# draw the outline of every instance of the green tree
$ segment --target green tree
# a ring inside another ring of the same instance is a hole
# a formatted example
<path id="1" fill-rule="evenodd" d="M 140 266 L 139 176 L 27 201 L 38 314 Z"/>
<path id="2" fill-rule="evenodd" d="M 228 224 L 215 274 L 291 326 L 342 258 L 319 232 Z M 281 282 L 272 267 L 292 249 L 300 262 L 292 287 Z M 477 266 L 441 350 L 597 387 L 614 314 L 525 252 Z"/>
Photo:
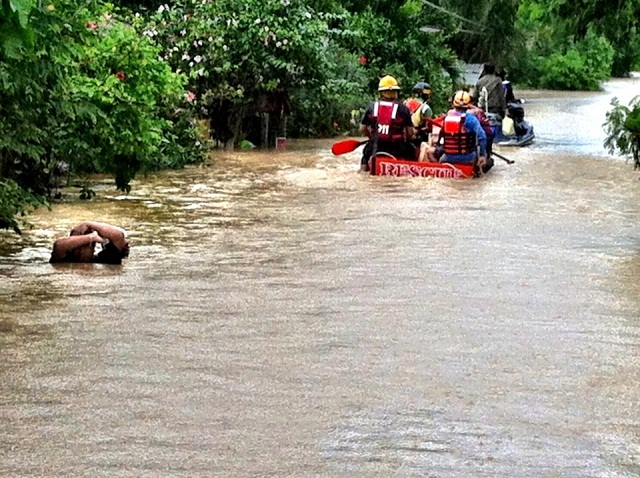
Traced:
<path id="1" fill-rule="evenodd" d="M 185 95 L 186 76 L 173 72 L 167 62 L 159 59 L 160 49 L 147 37 L 139 36 L 133 28 L 107 11 L 100 15 L 90 14 L 85 24 L 90 33 L 84 38 L 84 45 L 75 63 L 78 67 L 66 78 L 62 95 L 66 105 L 75 105 L 69 113 L 75 120 L 69 128 L 67 145 L 70 152 L 63 158 L 77 171 L 93 172 L 98 171 L 111 173 L 115 178 L 117 188 L 129 191 L 129 183 L 136 173 L 172 166 L 181 166 L 198 158 L 194 126 L 189 128 L 191 135 L 186 143 L 176 141 L 177 125 L 181 116 L 192 114 L 192 108 Z"/>
<path id="2" fill-rule="evenodd" d="M 0 209 L 0 227 L 18 227 L 15 218 L 34 204 L 34 198 L 41 200 L 51 195 L 62 173 L 107 172 L 113 174 L 118 187 L 128 190 L 130 180 L 138 171 L 183 164 L 188 160 L 197 160 L 202 150 L 197 148 L 193 110 L 185 98 L 184 77 L 174 73 L 166 63 L 157 58 L 159 50 L 149 39 L 137 36 L 135 30 L 120 21 L 101 2 L 65 2 L 56 7 L 33 8 L 29 12 L 29 23 L 22 28 L 30 28 L 32 43 L 14 41 L 15 35 L 2 34 L 4 50 L 11 53 L 0 58 L 0 174 L 5 203 Z M 8 6 L 3 3 L 3 15 Z"/>
<path id="3" fill-rule="evenodd" d="M 605 148 L 612 154 L 617 152 L 623 155 L 627 155 L 632 157 L 634 161 L 634 169 L 640 168 L 640 96 L 636 96 L 630 103 L 629 106 L 621 105 L 616 97 L 612 99 L 611 104 L 613 108 L 607 112 L 604 126 L 607 137 L 604 143 Z"/>
<path id="4" fill-rule="evenodd" d="M 628 73 L 640 58 L 640 0 L 585 0 L 559 1 L 550 1 L 550 14 L 561 18 L 565 26 L 564 31 L 578 41 L 586 37 L 591 31 L 606 38 L 613 47 L 614 55 L 610 73 L 616 76 L 622 76 Z"/>
<path id="5" fill-rule="evenodd" d="M 609 78 L 614 52 L 606 38 L 596 35 L 591 29 L 582 40 L 571 45 L 563 52 L 556 52 L 543 56 L 539 56 L 532 70 L 536 72 L 537 84 L 544 88 L 557 89 L 596 90 L 600 88 L 601 82 Z"/>
<path id="6" fill-rule="evenodd" d="M 20 223 L 18 218 L 22 218 L 33 209 L 39 206 L 45 205 L 46 203 L 41 196 L 35 195 L 19 186 L 15 181 L 8 179 L 0 180 L 0 228 L 5 229 L 13 229 L 16 233 L 21 234 Z"/>
<path id="7" fill-rule="evenodd" d="M 32 10 L 35 6 L 35 0 L 3 0 L 0 4 L 0 59 L 8 57 L 15 57 L 19 56 L 24 46 L 31 46 L 33 39 L 33 33 L 29 25 L 29 17 Z"/>
<path id="8" fill-rule="evenodd" d="M 20 56 L 25 47 L 31 46 L 33 41 L 33 33 L 29 26 L 29 15 L 34 6 L 35 1 L 13 1 L 3 0 L 0 4 L 0 80 L 8 71 L 2 67 L 2 62 L 9 58 L 16 58 Z M 6 229 L 11 228 L 17 233 L 21 232 L 17 218 L 25 215 L 31 208 L 44 203 L 41 196 L 35 195 L 12 180 L 6 177 L 9 167 L 8 163 L 0 153 L 0 228 Z"/>
<path id="9" fill-rule="evenodd" d="M 220 0 L 213 2 L 175 2 L 168 8 L 160 7 L 146 24 L 139 22 L 137 26 L 143 34 L 155 39 L 164 49 L 163 56 L 175 70 L 188 74 L 190 87 L 197 96 L 196 100 L 205 115 L 215 120 L 224 118 L 224 123 L 216 122 L 214 127 L 225 132 L 223 139 L 230 146 L 240 138 L 244 121 L 253 117 L 260 111 L 273 112 L 288 108 L 288 97 L 295 88 L 320 85 L 325 81 L 328 68 L 328 14 L 316 11 L 302 0 L 250 0 L 240 3 L 234 0 Z"/>
<path id="10" fill-rule="evenodd" d="M 518 12 L 517 29 L 521 31 L 526 39 L 525 45 L 515 67 L 518 75 L 534 86 L 580 89 L 597 89 L 601 81 L 613 75 L 624 76 L 637 64 L 640 57 L 640 0 L 621 1 L 588 0 L 570 1 L 562 0 L 522 0 Z"/>
<path id="11" fill-rule="evenodd" d="M 514 61 L 521 49 L 524 39 L 516 27 L 516 20 L 520 0 L 481 0 L 474 2 L 472 7 L 467 1 L 457 0 L 443 0 L 437 5 L 430 1 L 425 2 L 437 11 L 448 20 L 451 37 L 449 43 L 459 57 L 468 62 L 475 63 L 492 62 L 498 65 L 509 65 Z"/>

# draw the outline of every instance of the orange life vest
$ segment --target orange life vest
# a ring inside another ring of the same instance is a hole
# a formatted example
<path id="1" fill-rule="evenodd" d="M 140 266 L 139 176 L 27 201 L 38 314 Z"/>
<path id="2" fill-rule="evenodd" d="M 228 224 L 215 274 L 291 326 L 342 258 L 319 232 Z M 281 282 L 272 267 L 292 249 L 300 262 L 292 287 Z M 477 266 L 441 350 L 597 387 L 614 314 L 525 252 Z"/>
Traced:
<path id="1" fill-rule="evenodd" d="M 444 137 L 444 155 L 464 155 L 476 151 L 476 137 L 475 133 L 467 131 L 465 126 L 466 114 L 448 113 L 444 119 L 442 133 Z"/>

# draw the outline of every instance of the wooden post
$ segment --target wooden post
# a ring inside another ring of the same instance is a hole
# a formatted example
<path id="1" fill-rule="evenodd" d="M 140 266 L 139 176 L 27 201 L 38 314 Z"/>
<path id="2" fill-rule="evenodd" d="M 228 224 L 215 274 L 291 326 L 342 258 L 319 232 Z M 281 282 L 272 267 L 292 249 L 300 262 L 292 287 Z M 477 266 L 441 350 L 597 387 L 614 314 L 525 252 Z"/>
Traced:
<path id="1" fill-rule="evenodd" d="M 263 112 L 261 115 L 262 122 L 261 120 L 261 147 L 266 149 L 269 145 L 269 113 Z"/>

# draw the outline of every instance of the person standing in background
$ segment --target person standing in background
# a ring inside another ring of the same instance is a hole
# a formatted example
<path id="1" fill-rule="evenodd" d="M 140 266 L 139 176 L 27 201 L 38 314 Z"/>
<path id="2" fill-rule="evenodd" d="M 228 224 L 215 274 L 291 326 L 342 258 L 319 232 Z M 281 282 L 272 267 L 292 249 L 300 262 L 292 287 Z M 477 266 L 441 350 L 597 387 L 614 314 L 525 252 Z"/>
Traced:
<path id="1" fill-rule="evenodd" d="M 502 79 L 495 74 L 495 66 L 490 63 L 486 63 L 483 69 L 483 73 L 476 85 L 476 93 L 478 97 L 478 106 L 486 112 L 496 114 L 503 118 L 506 116 L 507 104 L 503 90 Z"/>

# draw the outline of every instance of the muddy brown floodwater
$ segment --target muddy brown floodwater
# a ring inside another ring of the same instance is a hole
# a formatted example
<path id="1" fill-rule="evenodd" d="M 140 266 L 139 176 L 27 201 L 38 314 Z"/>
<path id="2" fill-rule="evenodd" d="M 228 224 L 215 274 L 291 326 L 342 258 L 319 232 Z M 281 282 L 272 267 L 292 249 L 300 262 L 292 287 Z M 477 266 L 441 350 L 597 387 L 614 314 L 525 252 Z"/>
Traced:
<path id="1" fill-rule="evenodd" d="M 539 137 L 530 148 L 499 150 L 516 164 L 498 163 L 488 176 L 475 180 L 375 178 L 358 174 L 358 153 L 333 158 L 329 141 L 294 141 L 286 152 L 220 154 L 214 164 L 138 178 L 129 196 L 121 196 L 105 183 L 96 187 L 99 197 L 89 202 L 70 202 L 37 211 L 30 219 L 34 227 L 22 236 L 0 233 L 0 475 L 10 477 L 596 477 L 640 476 L 640 182 L 630 163 L 605 154 L 601 127 L 612 95 L 627 103 L 638 89 L 639 80 L 612 80 L 601 93 L 515 92 L 527 98 L 526 112 Z M 100 219 L 128 229 L 132 243 L 131 256 L 122 267 L 99 265 L 49 265 L 50 244 L 83 219 Z"/>

